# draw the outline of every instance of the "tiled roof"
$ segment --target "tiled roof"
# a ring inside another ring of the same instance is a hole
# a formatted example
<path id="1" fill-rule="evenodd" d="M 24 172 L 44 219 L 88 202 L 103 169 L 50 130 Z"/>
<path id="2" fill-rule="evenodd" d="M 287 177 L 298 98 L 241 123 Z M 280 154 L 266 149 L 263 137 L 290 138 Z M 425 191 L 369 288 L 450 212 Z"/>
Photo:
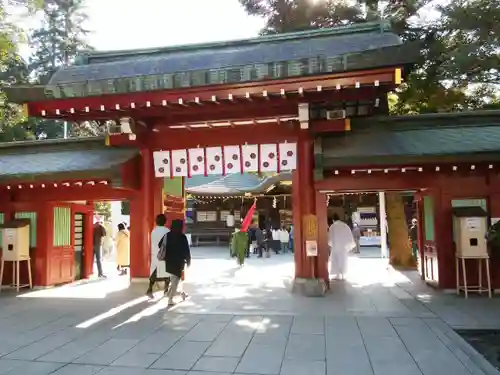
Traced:
<path id="1" fill-rule="evenodd" d="M 205 45 L 200 45 L 196 48 L 187 46 L 170 49 L 166 48 L 163 52 L 144 54 L 136 54 L 130 53 L 123 56 L 90 58 L 91 64 L 87 65 L 78 65 L 62 69 L 56 72 L 50 81 L 51 85 L 122 78 L 127 77 L 158 75 L 192 71 L 205 71 L 216 69 L 295 60 L 320 56 L 333 57 L 402 44 L 397 34 L 389 32 L 381 32 L 381 25 L 377 24 L 367 28 L 344 28 L 341 33 L 335 29 L 299 34 L 293 34 L 288 38 L 260 38 L 238 42 Z"/>
<path id="2" fill-rule="evenodd" d="M 186 180 L 186 192 L 195 195 L 243 195 L 246 193 L 264 193 L 268 188 L 277 183 L 291 179 L 291 173 L 282 173 L 275 176 L 261 178 L 253 174 L 232 174 L 224 176 L 196 176 Z M 206 181 L 203 183 L 203 178 Z"/>
<path id="3" fill-rule="evenodd" d="M 64 176 L 64 174 L 89 172 L 100 172 L 112 169 L 131 159 L 139 152 L 135 149 L 106 147 L 103 140 L 99 138 L 74 141 L 55 142 L 43 141 L 8 144 L 0 145 L 0 180 L 25 179 L 34 180 L 41 176 L 52 175 Z"/>
<path id="4" fill-rule="evenodd" d="M 81 63 L 59 69 L 46 86 L 14 86 L 5 89 L 9 100 L 17 103 L 77 97 L 99 96 L 107 94 L 121 94 L 159 90 L 181 89 L 211 85 L 239 83 L 356 71 L 358 70 L 411 65 L 417 60 L 420 52 L 419 42 L 402 43 L 398 35 L 390 31 L 388 23 L 375 22 L 333 28 L 266 36 L 245 40 L 130 51 L 94 52 L 80 57 Z"/>
<path id="5" fill-rule="evenodd" d="M 468 117 L 472 114 L 444 115 L 420 115 L 386 121 L 368 120 L 358 126 L 353 122 L 352 131 L 341 135 L 333 135 L 323 139 L 323 150 L 324 164 L 328 166 L 364 164 L 391 164 L 403 162 L 405 158 L 429 159 L 434 157 L 451 157 L 458 158 L 462 155 L 483 154 L 500 153 L 500 116 L 497 110 L 490 113 L 481 113 L 474 117 Z"/>

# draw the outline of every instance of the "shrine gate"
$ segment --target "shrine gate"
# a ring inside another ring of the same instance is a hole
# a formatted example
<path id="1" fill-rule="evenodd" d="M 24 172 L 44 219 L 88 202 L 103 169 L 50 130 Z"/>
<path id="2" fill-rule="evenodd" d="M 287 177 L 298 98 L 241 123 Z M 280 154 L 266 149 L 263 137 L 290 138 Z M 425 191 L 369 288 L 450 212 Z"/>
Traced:
<path id="1" fill-rule="evenodd" d="M 6 146 L 4 153 L 0 153 L 0 199 L 4 220 L 15 217 L 17 212 L 37 212 L 38 234 L 35 273 L 38 286 L 71 280 L 71 273 L 66 273 L 63 259 L 58 264 L 56 278 L 52 258 L 65 259 L 72 242 L 58 246 L 54 245 L 54 208 L 61 207 L 88 212 L 93 201 L 128 199 L 131 207 L 131 278 L 147 278 L 149 274 L 150 244 L 149 237 L 156 215 L 164 210 L 163 190 L 167 180 L 182 183 L 182 179 L 199 174 L 220 174 L 253 172 L 270 173 L 293 172 L 293 216 L 295 232 L 295 280 L 316 280 L 320 284 L 328 279 L 326 234 L 325 192 L 334 185 L 325 185 L 320 140 L 326 134 L 334 134 L 341 144 L 348 141 L 352 121 L 388 114 L 387 94 L 400 85 L 419 51 L 413 44 L 403 44 L 384 22 L 366 24 L 261 37 L 248 40 L 130 51 L 96 52 L 82 56 L 76 64 L 56 71 L 47 86 L 15 87 L 8 89 L 9 99 L 25 104 L 29 116 L 78 123 L 97 121 L 108 124 L 109 130 L 104 147 L 98 140 L 58 141 Z M 306 255 L 304 217 L 317 214 L 319 250 L 317 258 Z M 182 215 L 183 198 L 169 197 L 169 207 L 175 206 L 171 218 Z M 40 174 L 37 156 L 46 167 Z M 86 256 L 87 267 L 92 265 L 91 256 Z M 44 152 L 52 155 L 50 160 L 44 157 Z M 9 169 L 4 154 L 9 156 Z"/>

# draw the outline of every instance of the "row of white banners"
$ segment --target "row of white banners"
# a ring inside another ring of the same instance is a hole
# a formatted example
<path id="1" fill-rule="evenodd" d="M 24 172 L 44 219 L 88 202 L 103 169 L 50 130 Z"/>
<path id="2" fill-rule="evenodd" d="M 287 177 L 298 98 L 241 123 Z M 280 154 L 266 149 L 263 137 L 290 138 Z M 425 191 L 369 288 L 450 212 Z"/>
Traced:
<path id="1" fill-rule="evenodd" d="M 297 143 L 281 143 L 279 144 L 244 145 L 236 145 L 163 151 L 154 151 L 154 164 L 156 177 L 188 177 L 196 175 L 221 175 L 250 172 L 278 172 L 295 170 L 297 165 Z"/>

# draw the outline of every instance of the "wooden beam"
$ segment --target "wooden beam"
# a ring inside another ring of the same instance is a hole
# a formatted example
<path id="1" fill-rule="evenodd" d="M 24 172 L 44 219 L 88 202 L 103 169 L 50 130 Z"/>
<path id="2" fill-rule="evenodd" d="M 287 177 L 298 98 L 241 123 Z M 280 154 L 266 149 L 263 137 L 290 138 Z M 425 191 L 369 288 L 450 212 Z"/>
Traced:
<path id="1" fill-rule="evenodd" d="M 342 132 L 349 131 L 351 130 L 350 121 L 349 117 L 344 119 L 326 120 L 310 120 L 310 126 L 312 133 L 316 133 Z"/>
<path id="2" fill-rule="evenodd" d="M 384 173 L 374 174 L 358 174 L 342 176 L 338 176 L 327 178 L 321 181 L 316 181 L 315 186 L 316 190 L 325 192 L 332 191 L 344 192 L 355 191 L 375 191 L 398 190 L 413 190 L 429 188 L 430 189 L 436 187 L 435 175 L 424 173 L 403 173 L 395 172 L 393 175 Z"/>
<path id="3" fill-rule="evenodd" d="M 270 123 L 268 124 L 252 125 L 235 127 L 213 128 L 204 128 L 191 131 L 184 129 L 166 129 L 156 132 L 151 132 L 147 134 L 143 134 L 144 138 L 140 141 L 146 146 L 154 150 L 184 149 L 198 147 L 208 147 L 226 145 L 259 144 L 268 143 L 293 142 L 297 139 L 299 132 L 298 125 L 291 123 Z M 110 144 L 116 146 L 131 145 L 130 141 L 126 135 L 116 135 L 110 137 Z"/>
<path id="4" fill-rule="evenodd" d="M 42 117 L 43 112 L 46 118 L 78 118 L 75 114 L 80 113 L 84 119 L 88 113 L 93 118 L 99 118 L 108 111 L 114 111 L 114 117 L 125 115 L 130 108 L 162 106 L 162 103 L 167 102 L 178 103 L 180 97 L 185 102 L 194 102 L 198 96 L 200 102 L 211 101 L 213 97 L 219 98 L 238 97 L 250 97 L 255 94 L 262 97 L 262 93 L 266 92 L 268 96 L 275 95 L 281 96 L 282 89 L 286 92 L 304 92 L 308 90 L 317 91 L 317 87 L 321 86 L 323 91 L 328 88 L 339 88 L 356 87 L 366 85 L 374 86 L 377 81 L 379 85 L 394 85 L 398 76 L 395 68 L 378 69 L 325 75 L 289 78 L 281 80 L 269 80 L 240 84 L 214 85 L 191 88 L 163 90 L 130 93 L 48 100 L 28 103 L 28 114 L 33 117 Z M 116 111 L 117 105 L 120 111 Z"/>
<path id="5" fill-rule="evenodd" d="M 132 198 L 136 195 L 135 191 L 124 189 L 114 189 L 109 186 L 103 186 L 75 187 L 52 187 L 43 188 L 39 187 L 31 189 L 22 189 L 13 191 L 12 194 L 14 202 L 34 202 L 38 201 L 49 202 L 83 200 L 92 200 L 96 201 L 103 200 L 128 200 Z"/>

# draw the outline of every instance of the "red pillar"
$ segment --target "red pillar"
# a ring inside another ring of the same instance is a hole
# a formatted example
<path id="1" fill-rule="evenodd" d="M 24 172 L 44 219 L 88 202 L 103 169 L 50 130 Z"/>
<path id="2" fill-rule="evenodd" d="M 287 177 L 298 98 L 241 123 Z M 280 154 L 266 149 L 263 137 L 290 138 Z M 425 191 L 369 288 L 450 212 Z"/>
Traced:
<path id="1" fill-rule="evenodd" d="M 161 184 L 155 181 L 152 151 L 144 148 L 141 152 L 140 181 L 140 189 L 130 202 L 131 249 L 130 266 L 131 278 L 145 278 L 149 277 L 149 273 L 151 254 L 150 235 L 154 225 L 154 219 L 157 214 L 161 212 L 160 201 L 161 203 Z"/>
<path id="2" fill-rule="evenodd" d="M 306 252 L 304 236 L 304 230 L 302 222 L 305 215 L 311 214 L 315 214 L 316 209 L 313 179 L 313 142 L 308 133 L 303 133 L 299 138 L 297 144 L 297 169 L 293 172 L 292 181 L 292 202 L 294 233 L 294 246 L 295 278 L 312 278 L 317 277 L 315 267 L 316 262 L 314 258 L 307 257 Z"/>
<path id="3" fill-rule="evenodd" d="M 94 212 L 94 201 L 87 201 L 87 209 L 85 213 L 84 220 L 84 244 L 83 267 L 83 278 L 89 278 L 93 273 L 94 255 L 93 242 L 94 220 L 93 222 Z"/>
<path id="4" fill-rule="evenodd" d="M 31 261 L 33 269 L 33 281 L 35 286 L 43 286 L 50 285 L 53 241 L 53 232 L 54 220 L 53 213 L 54 205 L 51 203 L 43 203 L 38 207 L 37 214 L 37 241 L 35 253 Z"/>

